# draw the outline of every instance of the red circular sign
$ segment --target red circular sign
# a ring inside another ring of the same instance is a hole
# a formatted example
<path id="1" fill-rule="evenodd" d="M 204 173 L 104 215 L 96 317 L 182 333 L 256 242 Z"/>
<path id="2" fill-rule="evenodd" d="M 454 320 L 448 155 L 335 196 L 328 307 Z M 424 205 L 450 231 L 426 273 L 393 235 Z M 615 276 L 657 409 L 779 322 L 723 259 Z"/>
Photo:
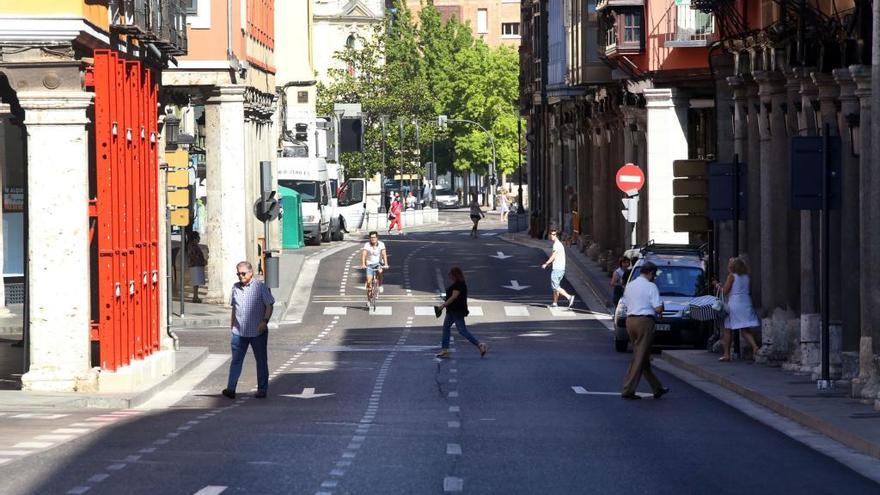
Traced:
<path id="1" fill-rule="evenodd" d="M 616 175 L 616 186 L 622 191 L 626 193 L 633 190 L 639 190 L 644 186 L 645 178 L 643 171 L 637 166 L 631 163 L 627 163 L 619 169 Z"/>

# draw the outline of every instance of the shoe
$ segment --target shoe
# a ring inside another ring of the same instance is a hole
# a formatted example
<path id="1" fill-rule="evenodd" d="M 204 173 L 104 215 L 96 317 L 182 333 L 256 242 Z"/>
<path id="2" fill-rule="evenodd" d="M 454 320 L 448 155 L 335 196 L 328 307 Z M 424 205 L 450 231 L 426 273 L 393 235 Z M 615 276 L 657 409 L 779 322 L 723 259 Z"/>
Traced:
<path id="1" fill-rule="evenodd" d="M 478 347 L 480 352 L 481 358 L 485 356 L 485 355 L 488 351 L 489 346 L 488 345 L 484 343 L 480 343 Z"/>
<path id="2" fill-rule="evenodd" d="M 267 396 L 267 391 L 263 390 L 259 390 L 255 393 L 254 397 L 258 399 L 265 399 Z"/>
<path id="3" fill-rule="evenodd" d="M 655 392 L 653 395 L 654 399 L 659 399 L 664 395 L 670 392 L 670 388 L 666 387 L 661 387 L 659 391 Z"/>
<path id="4" fill-rule="evenodd" d="M 227 389 L 223 389 L 221 393 L 224 396 L 230 399 L 235 399 L 236 395 L 235 391 Z"/>
<path id="5" fill-rule="evenodd" d="M 568 304 L 567 308 L 572 308 L 573 305 L 575 301 L 575 297 L 573 295 L 569 297 Z"/>
<path id="6" fill-rule="evenodd" d="M 191 302 L 194 303 L 198 304 L 202 303 L 202 300 L 199 298 L 193 298 Z"/>
<path id="7" fill-rule="evenodd" d="M 722 357 L 718 359 L 718 361 L 723 362 L 729 362 L 731 361 L 730 357 L 722 356 Z"/>
<path id="8" fill-rule="evenodd" d="M 639 395 L 635 394 L 625 394 L 621 395 L 622 398 L 628 400 L 640 400 L 641 398 Z"/>
<path id="9" fill-rule="evenodd" d="M 436 358 L 440 358 L 443 359 L 448 358 L 450 357 L 450 353 L 448 349 L 442 349 L 440 352 L 435 355 Z"/>
<path id="10" fill-rule="evenodd" d="M 384 293 L 384 286 L 380 286 L 379 289 L 379 294 Z"/>
<path id="11" fill-rule="evenodd" d="M 553 308 L 557 308 L 558 306 L 558 304 L 554 302 L 555 303 L 552 303 L 549 307 Z"/>

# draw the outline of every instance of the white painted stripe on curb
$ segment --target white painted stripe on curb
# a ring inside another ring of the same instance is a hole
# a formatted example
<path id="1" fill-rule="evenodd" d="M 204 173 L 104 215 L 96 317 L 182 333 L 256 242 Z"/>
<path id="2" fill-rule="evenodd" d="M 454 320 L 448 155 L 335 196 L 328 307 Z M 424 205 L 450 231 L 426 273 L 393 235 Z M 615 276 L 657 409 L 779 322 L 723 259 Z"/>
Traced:
<path id="1" fill-rule="evenodd" d="M 443 486 L 444 492 L 461 492 L 463 489 L 463 479 L 455 477 L 445 477 L 444 479 Z"/>

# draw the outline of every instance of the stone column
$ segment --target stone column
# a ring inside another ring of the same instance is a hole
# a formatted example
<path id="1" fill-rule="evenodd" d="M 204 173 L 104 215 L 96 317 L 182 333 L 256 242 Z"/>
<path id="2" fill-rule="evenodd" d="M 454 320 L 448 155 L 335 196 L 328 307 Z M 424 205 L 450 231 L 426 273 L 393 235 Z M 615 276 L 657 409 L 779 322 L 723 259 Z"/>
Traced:
<path id="1" fill-rule="evenodd" d="M 85 92 L 35 92 L 18 92 L 19 101 L 25 112 L 25 121 L 28 143 L 28 204 L 29 310 L 29 330 L 30 366 L 22 381 L 23 390 L 53 392 L 92 391 L 97 387 L 97 373 L 91 368 L 90 317 L 91 312 L 89 226 L 89 149 L 87 109 L 91 106 L 94 94 Z"/>
<path id="2" fill-rule="evenodd" d="M 859 98 L 860 110 L 859 140 L 861 144 L 859 160 L 859 178 L 860 182 L 859 209 L 861 213 L 860 246 L 860 259 L 863 261 L 875 259 L 876 251 L 874 243 L 880 242 L 876 225 L 880 218 L 876 211 L 871 209 L 874 205 L 872 196 L 878 196 L 877 189 L 870 188 L 877 174 L 872 168 L 876 159 L 871 157 L 873 136 L 872 93 L 870 66 L 854 65 L 849 67 L 849 72 L 857 87 L 855 94 Z M 859 357 L 860 365 L 859 375 L 854 381 L 854 396 L 872 400 L 880 394 L 880 374 L 875 357 L 875 349 L 878 338 L 876 334 L 878 329 L 876 311 L 878 304 L 874 297 L 877 283 L 870 269 L 859 270 L 859 283 L 861 332 Z"/>
<path id="3" fill-rule="evenodd" d="M 787 135 L 784 115 L 782 108 L 786 98 L 782 75 L 776 72 L 756 71 L 753 76 L 759 85 L 760 109 L 759 121 L 760 141 L 760 160 L 762 165 L 760 170 L 761 238 L 761 255 L 764 273 L 771 264 L 774 271 L 761 277 L 762 306 L 766 316 L 762 324 L 762 338 L 764 342 L 760 358 L 764 360 L 771 356 L 778 356 L 785 348 L 785 321 L 789 317 L 776 315 L 776 310 L 786 307 L 786 287 L 790 279 L 787 259 L 789 255 L 787 215 L 789 190 L 787 168 Z"/>
<path id="4" fill-rule="evenodd" d="M 840 270 L 840 293 L 844 295 L 841 299 L 840 311 L 843 328 L 843 350 L 858 349 L 861 334 L 859 298 L 853 296 L 859 293 L 859 280 L 851 271 L 853 266 L 861 266 L 859 239 L 861 213 L 859 207 L 859 163 L 856 154 L 860 152 L 854 145 L 850 131 L 849 121 L 859 116 L 859 104 L 855 92 L 856 88 L 848 69 L 835 69 L 833 75 L 840 89 L 839 99 L 841 108 L 838 118 L 841 140 L 841 152 L 842 186 L 840 224 L 840 234 L 841 256 L 837 259 L 831 258 L 838 265 L 832 265 L 832 271 Z"/>
<path id="5" fill-rule="evenodd" d="M 687 244 L 689 240 L 688 234 L 675 232 L 672 212 L 673 208 L 673 160 L 688 159 L 687 122 L 688 101 L 676 90 L 669 88 L 657 88 L 644 90 L 647 112 L 648 152 L 647 173 L 650 177 L 647 186 L 650 197 L 648 208 L 648 217 L 649 237 L 659 243 Z"/>
<path id="6" fill-rule="evenodd" d="M 750 166 L 747 162 L 748 152 L 748 112 L 746 98 L 746 90 L 743 78 L 738 76 L 727 77 L 727 84 L 730 89 L 731 97 L 729 101 L 732 107 L 732 115 L 733 119 L 732 128 L 728 123 L 726 131 L 732 136 L 732 154 L 737 156 L 741 165 Z M 760 273 L 760 266 L 755 264 L 758 257 L 752 254 L 749 247 L 748 228 L 752 221 L 756 221 L 747 212 L 746 219 L 741 223 L 739 248 L 740 254 L 746 254 L 750 262 L 751 269 L 756 273 Z M 749 198 L 747 192 L 746 197 L 746 207 L 751 205 L 753 198 Z M 719 98 L 719 106 L 728 103 Z M 719 134 L 721 127 L 721 117 L 719 117 Z"/>
<path id="7" fill-rule="evenodd" d="M 233 284 L 237 282 L 235 274 L 235 265 L 247 257 L 247 243 L 246 216 L 251 210 L 246 201 L 246 153 L 244 123 L 244 86 L 234 85 L 224 85 L 216 88 L 206 101 L 205 109 L 206 131 L 207 233 L 205 241 L 210 253 L 207 267 L 209 284 L 207 298 L 210 303 L 228 304 Z"/>

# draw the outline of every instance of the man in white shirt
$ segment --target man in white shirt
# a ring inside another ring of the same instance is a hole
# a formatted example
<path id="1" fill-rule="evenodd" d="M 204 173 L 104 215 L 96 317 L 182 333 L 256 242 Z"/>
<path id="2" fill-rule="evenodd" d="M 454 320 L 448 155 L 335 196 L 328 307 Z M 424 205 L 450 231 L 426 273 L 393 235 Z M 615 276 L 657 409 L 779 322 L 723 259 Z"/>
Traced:
<path id="1" fill-rule="evenodd" d="M 574 296 L 569 294 L 560 286 L 565 273 L 566 257 L 565 248 L 558 238 L 558 233 L 556 229 L 551 229 L 549 233 L 549 239 L 553 242 L 552 253 L 546 262 L 542 265 L 542 269 L 546 269 L 547 267 L 552 265 L 551 276 L 551 286 L 553 293 L 553 302 L 550 307 L 558 307 L 558 300 L 560 295 L 568 299 L 568 305 L 569 309 L 574 303 Z"/>
<path id="2" fill-rule="evenodd" d="M 653 373 L 650 363 L 650 350 L 654 334 L 655 317 L 663 313 L 663 305 L 660 299 L 659 291 L 654 281 L 657 271 L 656 265 L 648 260 L 640 268 L 640 275 L 626 286 L 623 298 L 626 309 L 626 328 L 629 338 L 633 345 L 633 358 L 625 377 L 622 395 L 623 399 L 641 399 L 635 392 L 642 374 L 643 374 L 653 390 L 654 398 L 658 399 L 670 391 L 664 387 Z"/>

